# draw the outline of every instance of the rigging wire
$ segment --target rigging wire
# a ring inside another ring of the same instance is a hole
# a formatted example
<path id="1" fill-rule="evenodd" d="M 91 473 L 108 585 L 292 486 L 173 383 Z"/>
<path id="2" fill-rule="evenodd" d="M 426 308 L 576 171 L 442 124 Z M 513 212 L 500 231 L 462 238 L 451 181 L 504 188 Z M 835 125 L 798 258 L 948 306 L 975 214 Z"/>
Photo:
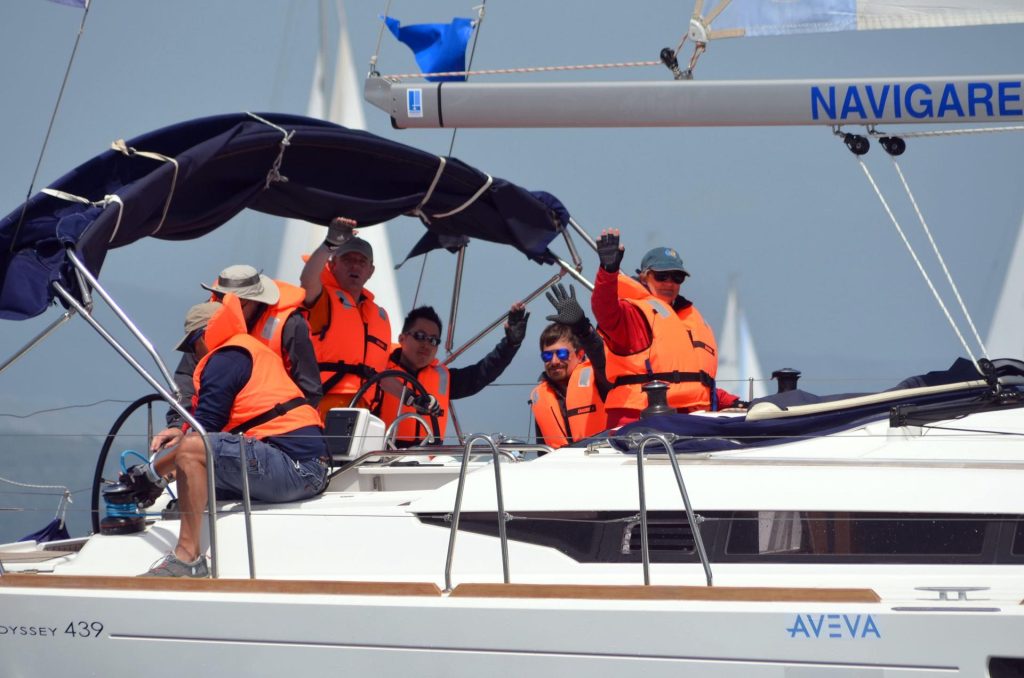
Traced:
<path id="1" fill-rule="evenodd" d="M 890 156 L 896 171 L 902 183 L 922 227 L 930 243 L 951 288 L 957 300 L 984 358 L 989 358 L 988 353 L 956 284 L 936 243 L 898 162 L 894 156 Z"/>
<path id="2" fill-rule="evenodd" d="M 856 156 L 857 161 L 902 240 L 935 299 L 976 369 L 983 375 L 976 357 L 968 344 L 941 298 L 917 254 L 899 223 L 865 163 L 862 156 Z"/>
<path id="3" fill-rule="evenodd" d="M 477 19 L 467 65 L 467 70 L 471 70 L 479 36 L 485 15 L 486 0 L 482 0 L 481 4 L 475 7 L 477 10 Z M 417 305 L 422 283 L 424 277 L 425 269 L 430 252 L 423 253 L 423 255 L 413 302 L 413 309 Z M 451 159 L 458 130 L 458 128 L 454 128 L 451 135 L 447 157 Z M 371 71 L 376 62 L 376 53 L 371 60 Z M 379 36 L 377 49 L 379 53 L 380 43 L 380 38 Z M 381 36 L 383 32 L 383 24 L 382 22 Z M 468 82 L 468 73 L 465 78 Z M 391 0 L 388 0 L 389 7 Z"/>
<path id="4" fill-rule="evenodd" d="M 22 226 L 27 212 L 29 201 L 32 195 L 41 165 L 62 100 L 81 38 L 84 33 L 85 26 L 91 3 L 86 1 L 80 25 L 75 41 L 50 119 L 44 139 L 30 183 L 18 222 L 11 240 L 9 252 L 13 253 Z"/>

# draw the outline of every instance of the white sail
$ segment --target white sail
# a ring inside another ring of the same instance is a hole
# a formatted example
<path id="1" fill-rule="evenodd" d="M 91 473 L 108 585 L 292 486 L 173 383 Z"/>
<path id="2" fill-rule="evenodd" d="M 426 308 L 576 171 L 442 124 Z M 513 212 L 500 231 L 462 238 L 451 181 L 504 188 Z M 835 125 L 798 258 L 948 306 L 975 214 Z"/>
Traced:
<path id="1" fill-rule="evenodd" d="M 339 37 L 329 107 L 326 98 L 326 61 L 323 44 L 317 54 L 307 114 L 311 117 L 326 119 L 352 129 L 366 129 L 366 125 L 359 84 L 344 14 L 339 3 Z M 387 310 L 393 322 L 404 317 L 387 232 L 387 224 L 382 224 L 359 230 L 359 236 L 371 243 L 374 251 L 375 272 L 368 286 L 374 293 L 376 303 Z M 310 252 L 322 242 L 325 234 L 325 227 L 290 218 L 286 223 L 275 278 L 297 283 L 303 264 L 301 256 Z"/>
<path id="2" fill-rule="evenodd" d="M 747 321 L 739 305 L 736 287 L 732 285 L 729 291 L 723 328 L 718 342 L 719 358 L 717 380 L 720 387 L 745 399 L 757 398 L 767 395 L 767 387 Z M 749 379 L 754 379 L 752 395 L 750 391 Z"/>
<path id="3" fill-rule="evenodd" d="M 993 358 L 1024 358 L 1024 217 L 1021 226 L 993 318 L 986 344 L 988 354 Z"/>
<path id="4" fill-rule="evenodd" d="M 714 31 L 721 32 L 741 31 L 746 37 L 826 32 L 832 31 L 946 27 L 1024 22 L 1024 5 L 1018 0 L 815 0 L 797 2 L 765 2 L 758 0 L 725 0 L 707 8 L 706 16 L 712 17 L 721 4 L 727 5 L 713 22 Z"/>

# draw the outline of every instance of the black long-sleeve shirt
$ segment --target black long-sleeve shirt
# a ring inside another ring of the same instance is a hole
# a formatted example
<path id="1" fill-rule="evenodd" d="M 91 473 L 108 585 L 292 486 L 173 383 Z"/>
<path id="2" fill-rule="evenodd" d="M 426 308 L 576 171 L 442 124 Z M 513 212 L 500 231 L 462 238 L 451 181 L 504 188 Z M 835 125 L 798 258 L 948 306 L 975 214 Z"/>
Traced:
<path id="1" fill-rule="evenodd" d="M 310 336 L 308 322 L 298 313 L 294 313 L 286 320 L 282 330 L 282 345 L 283 353 L 287 358 L 286 365 L 293 380 L 302 391 L 308 402 L 315 408 L 322 397 L 322 387 L 319 370 Z M 190 352 L 184 352 L 172 378 L 182 394 L 180 402 L 185 408 L 190 410 L 194 393 L 193 375 L 198 362 L 194 354 Z M 179 414 L 170 408 L 166 414 L 167 427 L 180 427 L 183 421 Z"/>

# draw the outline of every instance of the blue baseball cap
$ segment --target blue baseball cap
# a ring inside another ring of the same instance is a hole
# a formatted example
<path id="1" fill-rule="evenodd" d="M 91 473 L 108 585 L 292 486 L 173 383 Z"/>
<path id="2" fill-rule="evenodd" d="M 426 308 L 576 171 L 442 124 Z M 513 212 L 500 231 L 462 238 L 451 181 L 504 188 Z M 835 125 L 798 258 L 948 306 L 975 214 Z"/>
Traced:
<path id="1" fill-rule="evenodd" d="M 675 249 L 664 247 L 657 247 L 647 252 L 642 259 L 640 268 L 636 273 L 641 273 L 648 270 L 659 271 L 681 271 L 687 276 L 691 275 L 685 269 L 682 260 Z"/>

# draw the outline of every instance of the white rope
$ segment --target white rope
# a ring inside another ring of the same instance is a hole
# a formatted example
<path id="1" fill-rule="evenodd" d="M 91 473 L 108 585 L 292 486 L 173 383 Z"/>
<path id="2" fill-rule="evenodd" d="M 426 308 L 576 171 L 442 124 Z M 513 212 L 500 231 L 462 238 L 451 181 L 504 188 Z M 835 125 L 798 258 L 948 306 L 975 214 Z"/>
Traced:
<path id="1" fill-rule="evenodd" d="M 280 143 L 279 153 L 268 172 L 264 186 L 264 190 L 268 189 L 271 184 L 277 182 L 287 182 L 288 178 L 280 173 L 280 168 L 283 161 L 283 156 L 296 130 L 288 131 L 254 113 L 247 111 L 246 114 L 260 122 L 265 124 L 275 129 L 281 133 L 283 137 Z"/>
<path id="2" fill-rule="evenodd" d="M 969 356 L 976 369 L 983 374 L 974 355 L 938 293 L 896 218 L 873 178 L 862 157 L 858 156 L 857 160 L 880 201 L 924 279 L 963 347 Z"/>
<path id="3" fill-rule="evenodd" d="M 117 235 L 123 214 L 124 204 L 120 196 L 113 194 L 106 195 L 102 201 L 91 201 L 86 198 L 55 189 L 49 188 L 43 188 L 40 192 L 63 200 L 105 209 L 111 204 L 115 203 L 119 206 L 119 210 L 112 234 L 108 240 L 109 244 Z"/>
<path id="4" fill-rule="evenodd" d="M 433 215 L 433 218 L 444 218 L 452 216 L 461 212 L 473 204 L 493 183 L 493 179 L 490 175 L 486 175 L 487 179 L 483 186 L 472 196 L 460 206 L 448 212 L 436 214 Z"/>
<path id="5" fill-rule="evenodd" d="M 429 187 L 424 197 L 412 213 L 420 218 L 425 222 L 429 224 L 429 217 L 423 211 L 423 209 L 429 201 L 438 184 L 447 163 L 447 159 L 442 156 L 438 156 L 440 162 L 432 182 Z"/>
<path id="6" fill-rule="evenodd" d="M 925 131 L 893 134 L 895 133 L 884 134 L 877 132 L 872 132 L 873 135 L 880 136 L 896 136 L 904 139 L 911 138 L 920 138 L 946 136 L 969 135 L 995 133 L 1013 131 L 1024 131 L 1024 126 L 1006 126 L 1004 127 L 970 128 L 947 130 Z"/>
<path id="7" fill-rule="evenodd" d="M 388 79 L 399 80 L 410 78 L 441 77 L 488 75 L 497 75 L 565 71 L 575 71 L 620 68 L 657 66 L 663 66 L 662 61 L 633 61 L 631 62 L 621 62 L 573 65 L 495 69 L 490 69 L 458 71 L 422 73 L 389 74 L 381 77 Z"/>
<path id="8" fill-rule="evenodd" d="M 960 294 L 957 286 L 944 260 L 921 211 L 903 174 L 895 156 L 890 156 L 896 171 L 902 183 L 922 227 L 930 243 L 950 286 L 965 317 L 983 356 L 988 359 L 988 353 L 969 312 Z"/>
<path id="9" fill-rule="evenodd" d="M 379 31 L 375 50 L 370 60 L 369 67 L 370 74 L 376 73 L 376 67 L 382 43 L 382 39 L 385 27 L 385 23 L 382 19 Z M 388 0 L 384 8 L 383 16 L 389 16 L 390 12 L 391 0 Z"/>
<path id="10" fill-rule="evenodd" d="M 149 235 L 156 235 L 160 231 L 165 222 L 174 194 L 179 171 L 179 164 L 176 159 L 156 152 L 142 151 L 127 146 L 126 142 L 122 139 L 118 139 L 111 144 L 111 148 L 123 154 L 128 157 L 139 156 L 144 157 L 162 162 L 170 162 L 173 166 L 173 173 L 171 185 L 160 220 L 157 226 Z"/>
<path id="11" fill-rule="evenodd" d="M 19 482 L 0 476 L 0 482 L 6 483 L 15 486 L 30 489 L 51 489 L 62 490 L 65 495 L 70 495 L 71 493 L 68 487 L 61 485 L 36 484 Z"/>

